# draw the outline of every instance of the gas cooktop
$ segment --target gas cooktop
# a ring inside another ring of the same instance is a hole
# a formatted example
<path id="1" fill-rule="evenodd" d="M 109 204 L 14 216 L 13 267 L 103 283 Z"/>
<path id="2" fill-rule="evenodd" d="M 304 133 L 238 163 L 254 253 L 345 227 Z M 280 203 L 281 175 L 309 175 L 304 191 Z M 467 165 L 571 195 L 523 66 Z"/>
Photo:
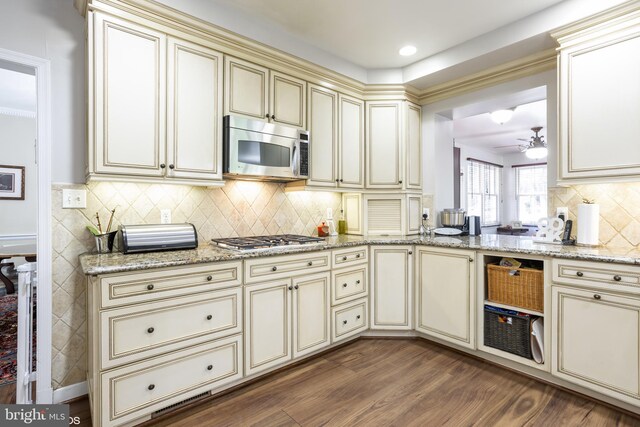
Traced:
<path id="1" fill-rule="evenodd" d="M 323 243 L 324 239 L 316 237 L 312 237 L 300 235 L 285 234 L 281 235 L 259 236 L 248 237 L 228 238 L 212 239 L 213 243 L 220 247 L 240 251 L 252 251 L 279 248 L 285 248 L 309 246 L 318 245 Z"/>

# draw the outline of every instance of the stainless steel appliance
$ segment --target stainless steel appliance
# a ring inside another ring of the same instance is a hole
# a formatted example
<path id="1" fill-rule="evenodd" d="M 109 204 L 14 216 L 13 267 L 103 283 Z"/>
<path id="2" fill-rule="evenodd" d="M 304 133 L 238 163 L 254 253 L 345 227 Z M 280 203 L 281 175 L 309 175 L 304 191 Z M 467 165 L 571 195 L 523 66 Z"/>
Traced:
<path id="1" fill-rule="evenodd" d="M 220 247 L 244 252 L 270 249 L 277 248 L 287 248 L 309 246 L 320 245 L 324 243 L 324 239 L 316 237 L 312 237 L 300 235 L 283 234 L 285 235 L 277 235 L 229 238 L 212 239 L 213 243 Z"/>
<path id="2" fill-rule="evenodd" d="M 309 168 L 309 131 L 233 116 L 225 116 L 223 120 L 223 172 L 226 178 L 280 181 L 286 181 L 299 180 L 308 178 Z"/>
<path id="3" fill-rule="evenodd" d="M 196 248 L 198 243 L 197 234 L 194 224 L 186 223 L 184 224 L 166 224 L 144 225 L 123 225 L 120 227 L 122 234 L 123 250 L 125 254 L 165 250 L 192 249 Z"/>
<path id="4" fill-rule="evenodd" d="M 474 236 L 482 234 L 481 233 L 481 220 L 480 216 L 469 216 L 466 218 L 466 222 L 463 230 L 467 231 L 470 236 Z"/>
<path id="5" fill-rule="evenodd" d="M 465 223 L 466 213 L 464 209 L 444 209 L 441 213 L 441 222 L 444 227 L 462 227 Z"/>

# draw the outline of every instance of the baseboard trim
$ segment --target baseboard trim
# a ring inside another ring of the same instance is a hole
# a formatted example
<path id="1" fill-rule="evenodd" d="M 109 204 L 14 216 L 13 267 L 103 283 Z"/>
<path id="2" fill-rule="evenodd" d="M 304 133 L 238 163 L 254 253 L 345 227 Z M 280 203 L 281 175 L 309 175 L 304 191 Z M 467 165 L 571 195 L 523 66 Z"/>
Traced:
<path id="1" fill-rule="evenodd" d="M 63 403 L 83 396 L 88 394 L 88 390 L 87 381 L 82 382 L 78 383 L 56 389 L 53 392 L 53 403 Z"/>

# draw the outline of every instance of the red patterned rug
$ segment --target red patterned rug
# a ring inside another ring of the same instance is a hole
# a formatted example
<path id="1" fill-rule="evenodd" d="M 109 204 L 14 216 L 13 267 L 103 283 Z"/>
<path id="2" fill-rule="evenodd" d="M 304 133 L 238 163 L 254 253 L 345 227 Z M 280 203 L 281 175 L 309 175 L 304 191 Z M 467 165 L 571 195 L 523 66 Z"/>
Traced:
<path id="1" fill-rule="evenodd" d="M 17 351 L 17 329 L 18 325 L 17 304 L 17 295 L 13 294 L 0 297 L 0 386 L 16 382 L 16 375 L 17 363 L 16 359 Z M 34 323 L 33 350 L 35 355 L 36 347 L 35 320 L 35 303 L 34 306 Z M 34 370 L 35 368 L 35 359 L 34 361 Z"/>

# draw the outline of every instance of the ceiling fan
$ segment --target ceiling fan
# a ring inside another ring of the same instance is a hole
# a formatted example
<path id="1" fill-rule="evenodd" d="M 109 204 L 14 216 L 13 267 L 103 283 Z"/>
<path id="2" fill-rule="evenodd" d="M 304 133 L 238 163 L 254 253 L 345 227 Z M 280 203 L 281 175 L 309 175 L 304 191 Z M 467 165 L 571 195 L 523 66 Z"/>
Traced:
<path id="1" fill-rule="evenodd" d="M 521 152 L 524 152 L 527 157 L 531 159 L 540 159 L 545 158 L 548 154 L 547 143 L 543 140 L 544 136 L 540 136 L 539 133 L 542 129 L 542 127 L 538 126 L 530 129 L 536 134 L 530 138 L 530 140 L 522 138 L 517 139 L 521 141 L 528 142 L 528 144 L 508 145 L 509 146 L 492 147 L 497 149 L 502 148 L 508 148 L 517 146 Z"/>

